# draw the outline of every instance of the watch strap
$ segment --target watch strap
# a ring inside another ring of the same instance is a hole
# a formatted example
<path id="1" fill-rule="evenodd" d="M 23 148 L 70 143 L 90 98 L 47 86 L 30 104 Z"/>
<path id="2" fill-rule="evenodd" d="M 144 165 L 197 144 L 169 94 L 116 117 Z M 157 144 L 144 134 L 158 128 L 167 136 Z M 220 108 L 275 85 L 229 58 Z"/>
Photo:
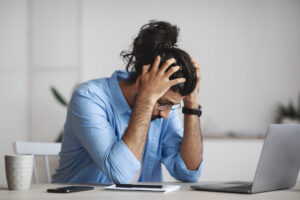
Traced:
<path id="1" fill-rule="evenodd" d="M 199 109 L 193 109 L 185 107 L 182 108 L 182 113 L 192 115 L 196 115 L 200 117 L 202 113 L 202 108 L 200 104 L 198 108 Z"/>

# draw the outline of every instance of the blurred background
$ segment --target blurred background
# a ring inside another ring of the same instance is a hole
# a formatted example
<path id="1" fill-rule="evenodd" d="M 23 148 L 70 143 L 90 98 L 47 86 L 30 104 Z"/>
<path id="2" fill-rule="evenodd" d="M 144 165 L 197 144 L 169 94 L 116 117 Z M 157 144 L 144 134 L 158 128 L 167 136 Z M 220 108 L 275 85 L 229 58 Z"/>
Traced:
<path id="1" fill-rule="evenodd" d="M 120 52 L 128 49 L 140 27 L 152 20 L 166 20 L 180 27 L 179 45 L 201 64 L 200 100 L 203 110 L 201 121 L 204 142 L 205 160 L 201 180 L 249 180 L 253 178 L 267 128 L 272 123 L 299 123 L 300 113 L 300 0 L 294 0 L 167 0 L 163 1 L 121 0 L 0 0 L 0 138 L 0 183 L 6 183 L 3 155 L 13 153 L 12 146 L 13 141 L 53 142 L 58 138 L 63 126 L 66 115 L 66 109 L 53 94 L 52 87 L 68 102 L 75 86 L 80 83 L 91 79 L 110 76 L 116 70 L 126 68 L 119 56 Z M 165 171 L 165 180 L 173 180 Z"/>

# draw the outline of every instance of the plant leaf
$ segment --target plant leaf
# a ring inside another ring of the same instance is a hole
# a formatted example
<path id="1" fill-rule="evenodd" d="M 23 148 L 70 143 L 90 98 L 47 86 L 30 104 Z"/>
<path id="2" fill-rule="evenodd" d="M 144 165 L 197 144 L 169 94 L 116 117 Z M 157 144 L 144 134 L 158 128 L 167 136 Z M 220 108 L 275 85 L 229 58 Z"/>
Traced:
<path id="1" fill-rule="evenodd" d="M 58 102 L 62 104 L 64 106 L 68 106 L 68 104 L 64 97 L 52 86 L 51 87 L 51 91 L 54 96 Z"/>

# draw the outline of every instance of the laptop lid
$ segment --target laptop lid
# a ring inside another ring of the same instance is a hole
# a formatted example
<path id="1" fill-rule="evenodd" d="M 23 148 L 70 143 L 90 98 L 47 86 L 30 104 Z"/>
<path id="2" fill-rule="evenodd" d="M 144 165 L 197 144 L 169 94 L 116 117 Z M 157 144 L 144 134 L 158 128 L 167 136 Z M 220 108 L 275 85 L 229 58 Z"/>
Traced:
<path id="1" fill-rule="evenodd" d="M 252 193 L 262 192 L 267 191 L 290 188 L 294 186 L 296 183 L 300 167 L 300 124 L 273 124 L 269 126 L 269 127 L 257 168 L 252 188 Z"/>

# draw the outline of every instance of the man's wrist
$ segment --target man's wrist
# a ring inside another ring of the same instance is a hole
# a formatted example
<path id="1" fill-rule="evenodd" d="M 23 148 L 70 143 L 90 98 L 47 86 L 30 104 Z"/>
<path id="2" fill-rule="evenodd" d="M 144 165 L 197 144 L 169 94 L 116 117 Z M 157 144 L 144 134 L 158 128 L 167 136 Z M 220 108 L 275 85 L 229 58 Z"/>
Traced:
<path id="1" fill-rule="evenodd" d="M 198 109 L 199 105 L 199 101 L 197 100 L 193 101 L 188 102 L 184 101 L 184 107 L 192 109 Z"/>
<path id="2" fill-rule="evenodd" d="M 140 103 L 142 105 L 150 107 L 153 109 L 154 106 L 156 102 L 156 100 L 150 97 L 145 95 L 146 96 L 142 95 L 138 95 L 136 101 L 136 103 Z"/>
<path id="3" fill-rule="evenodd" d="M 183 100 L 184 106 L 189 108 L 194 109 L 198 108 L 199 103 L 199 99 L 198 95 L 190 95 L 186 96 Z"/>

